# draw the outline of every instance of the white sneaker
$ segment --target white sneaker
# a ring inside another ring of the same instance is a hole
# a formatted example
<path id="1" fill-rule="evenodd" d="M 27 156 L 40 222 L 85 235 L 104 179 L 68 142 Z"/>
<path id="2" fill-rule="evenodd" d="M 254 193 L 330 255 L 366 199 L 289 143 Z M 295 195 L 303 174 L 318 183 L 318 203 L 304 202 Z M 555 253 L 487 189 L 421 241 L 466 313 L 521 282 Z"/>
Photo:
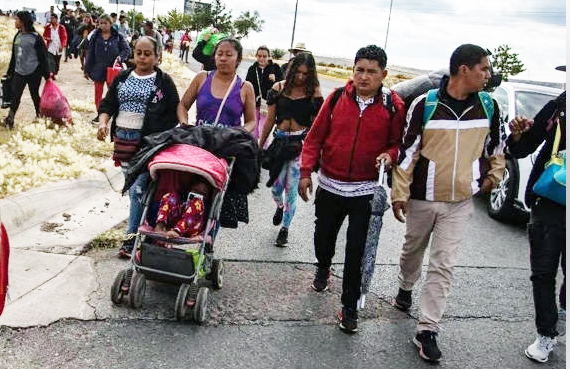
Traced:
<path id="1" fill-rule="evenodd" d="M 551 338 L 546 336 L 538 335 L 538 338 L 534 342 L 534 343 L 527 347 L 525 351 L 525 355 L 529 358 L 538 362 L 544 363 L 544 362 L 548 361 L 548 356 L 553 350 L 557 342 L 555 338 Z"/>
<path id="2" fill-rule="evenodd" d="M 564 336 L 566 333 L 566 313 L 565 309 L 560 309 L 558 312 L 558 318 L 556 328 L 559 334 L 559 336 Z"/>

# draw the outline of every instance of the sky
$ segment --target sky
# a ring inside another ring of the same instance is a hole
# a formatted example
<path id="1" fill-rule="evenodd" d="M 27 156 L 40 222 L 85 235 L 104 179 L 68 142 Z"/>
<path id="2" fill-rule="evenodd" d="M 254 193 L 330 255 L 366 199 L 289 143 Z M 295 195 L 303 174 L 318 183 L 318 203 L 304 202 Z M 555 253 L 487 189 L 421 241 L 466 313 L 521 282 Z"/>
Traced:
<path id="1" fill-rule="evenodd" d="M 567 81 L 566 73 L 554 70 L 556 66 L 565 65 L 567 60 L 566 39 L 567 35 L 566 22 L 567 9 L 565 0 L 480 0 L 474 1 L 452 0 L 433 0 L 428 2 L 416 0 L 374 0 L 361 1 L 339 0 L 298 0 L 298 6 L 294 42 L 303 42 L 315 55 L 352 58 L 360 47 L 372 44 L 385 47 L 388 57 L 388 64 L 421 69 L 438 69 L 448 65 L 450 55 L 456 47 L 464 43 L 477 44 L 492 51 L 500 45 L 508 44 L 528 69 L 514 78 L 556 82 Z M 254 49 L 263 44 L 271 48 L 289 49 L 291 42 L 296 0 L 223 0 L 227 10 L 235 17 L 244 11 L 258 11 L 265 23 L 261 32 L 252 34 L 242 42 L 245 48 Z M 155 14 L 164 14 L 171 9 L 183 10 L 184 0 L 143 0 L 143 5 L 136 8 L 150 18 Z M 35 0 L 0 0 L 0 9 L 16 8 L 20 6 L 34 7 L 39 11 L 48 11 L 49 1 Z M 116 11 L 116 5 L 103 0 L 93 0 L 96 4 L 102 6 L 109 12 Z M 119 9 L 130 10 L 133 6 L 119 5 Z M 392 8 L 388 30 L 389 8 L 392 1 Z"/>

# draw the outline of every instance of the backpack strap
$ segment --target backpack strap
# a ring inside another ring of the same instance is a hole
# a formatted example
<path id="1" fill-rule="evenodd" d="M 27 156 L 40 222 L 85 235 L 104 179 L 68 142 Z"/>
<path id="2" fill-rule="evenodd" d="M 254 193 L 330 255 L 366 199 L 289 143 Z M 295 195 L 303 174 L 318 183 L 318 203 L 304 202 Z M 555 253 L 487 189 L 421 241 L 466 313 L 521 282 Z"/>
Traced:
<path id="1" fill-rule="evenodd" d="M 336 104 L 338 101 L 341 95 L 343 94 L 345 88 L 344 86 L 336 89 L 335 90 L 331 99 L 329 113 L 330 111 L 330 115 L 332 118 L 332 113 Z"/>
<path id="2" fill-rule="evenodd" d="M 393 91 L 388 88 L 383 86 L 382 89 L 382 95 L 383 103 L 384 107 L 388 110 L 390 115 L 390 119 L 392 119 L 396 112 L 396 111 L 395 107 L 393 103 L 392 92 Z"/>
<path id="3" fill-rule="evenodd" d="M 438 89 L 432 89 L 427 92 L 424 105 L 423 123 L 424 127 L 425 125 L 432 117 L 435 112 L 438 103 L 438 99 L 437 92 L 438 94 Z"/>
<path id="4" fill-rule="evenodd" d="M 490 123 L 492 123 L 492 119 L 494 114 L 494 105 L 493 101 L 491 97 L 488 92 L 482 91 L 478 93 L 480 101 L 484 109 L 486 116 Z"/>

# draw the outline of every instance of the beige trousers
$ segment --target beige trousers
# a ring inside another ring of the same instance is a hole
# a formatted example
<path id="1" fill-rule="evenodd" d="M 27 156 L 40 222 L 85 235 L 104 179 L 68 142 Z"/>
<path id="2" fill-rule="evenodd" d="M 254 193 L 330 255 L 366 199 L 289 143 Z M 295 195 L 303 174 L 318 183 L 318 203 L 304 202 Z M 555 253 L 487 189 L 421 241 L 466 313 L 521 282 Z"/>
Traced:
<path id="1" fill-rule="evenodd" d="M 432 239 L 429 257 L 429 264 L 425 282 L 421 295 L 418 331 L 426 330 L 437 331 L 446 305 L 446 299 L 450 291 L 454 267 L 456 263 L 459 245 L 461 241 L 465 227 L 473 212 L 473 204 L 471 199 L 458 202 L 439 202 L 415 200 L 411 199 L 408 204 L 407 212 L 405 241 L 400 259 L 400 272 L 398 277 L 400 289 L 410 291 L 421 275 L 422 263 L 431 235 Z"/>

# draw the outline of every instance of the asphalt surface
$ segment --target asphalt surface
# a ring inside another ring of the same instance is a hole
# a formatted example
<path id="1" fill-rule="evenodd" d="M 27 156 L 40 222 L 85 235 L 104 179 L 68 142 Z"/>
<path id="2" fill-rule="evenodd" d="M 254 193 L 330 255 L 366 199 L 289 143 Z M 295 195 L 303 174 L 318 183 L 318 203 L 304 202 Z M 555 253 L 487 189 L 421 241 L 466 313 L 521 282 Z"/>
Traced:
<path id="1" fill-rule="evenodd" d="M 201 327 L 189 321 L 178 322 L 173 315 L 178 286 L 148 281 L 142 309 L 134 310 L 125 304 L 113 305 L 109 298 L 110 287 L 117 273 L 128 266 L 128 262 L 116 258 L 116 249 L 83 249 L 76 239 L 85 225 L 118 223 L 113 216 L 124 219 L 127 213 L 116 192 L 80 205 L 81 211 L 67 212 L 73 216 L 66 226 L 51 231 L 38 227 L 14 238 L 15 253 L 21 260 L 44 244 L 45 270 L 55 267 L 54 254 L 65 254 L 71 268 L 76 268 L 75 278 L 66 281 L 61 275 L 54 277 L 56 289 L 37 292 L 32 308 L 22 303 L 31 295 L 16 295 L 14 305 L 29 309 L 28 315 L 51 309 L 62 311 L 59 317 L 41 324 L 0 326 L 0 368 L 361 368 L 427 368 L 433 366 L 423 362 L 411 342 L 418 314 L 417 306 L 423 278 L 414 289 L 412 310 L 407 315 L 393 308 L 389 302 L 396 292 L 399 255 L 405 228 L 387 211 L 380 239 L 376 270 L 366 307 L 360 312 L 359 333 L 352 336 L 339 332 L 334 315 L 339 310 L 346 223 L 339 235 L 330 292 L 316 293 L 309 288 L 314 270 L 313 238 L 314 204 L 299 201 L 286 248 L 278 248 L 273 245 L 279 229 L 270 223 L 275 207 L 265 183 L 268 174 L 264 170 L 258 190 L 249 197 L 250 223 L 235 230 L 222 229 L 215 241 L 215 256 L 225 260 L 226 270 L 223 290 L 212 291 L 207 322 Z M 483 197 L 475 200 L 475 213 L 467 225 L 439 338 L 443 357 L 440 368 L 535 368 L 539 366 L 525 357 L 523 351 L 535 336 L 528 244 L 523 226 L 498 223 L 487 216 Z M 544 368 L 564 368 L 566 364 L 566 341 L 564 336 Z M 81 295 L 77 303 L 65 301 L 69 311 L 50 298 L 62 291 Z M 84 246 L 92 236 L 91 231 L 83 239 Z M 31 273 L 41 273 L 44 269 L 31 269 Z M 62 218 L 57 214 L 51 224 Z M 124 229 L 124 221 L 117 227 Z"/>

